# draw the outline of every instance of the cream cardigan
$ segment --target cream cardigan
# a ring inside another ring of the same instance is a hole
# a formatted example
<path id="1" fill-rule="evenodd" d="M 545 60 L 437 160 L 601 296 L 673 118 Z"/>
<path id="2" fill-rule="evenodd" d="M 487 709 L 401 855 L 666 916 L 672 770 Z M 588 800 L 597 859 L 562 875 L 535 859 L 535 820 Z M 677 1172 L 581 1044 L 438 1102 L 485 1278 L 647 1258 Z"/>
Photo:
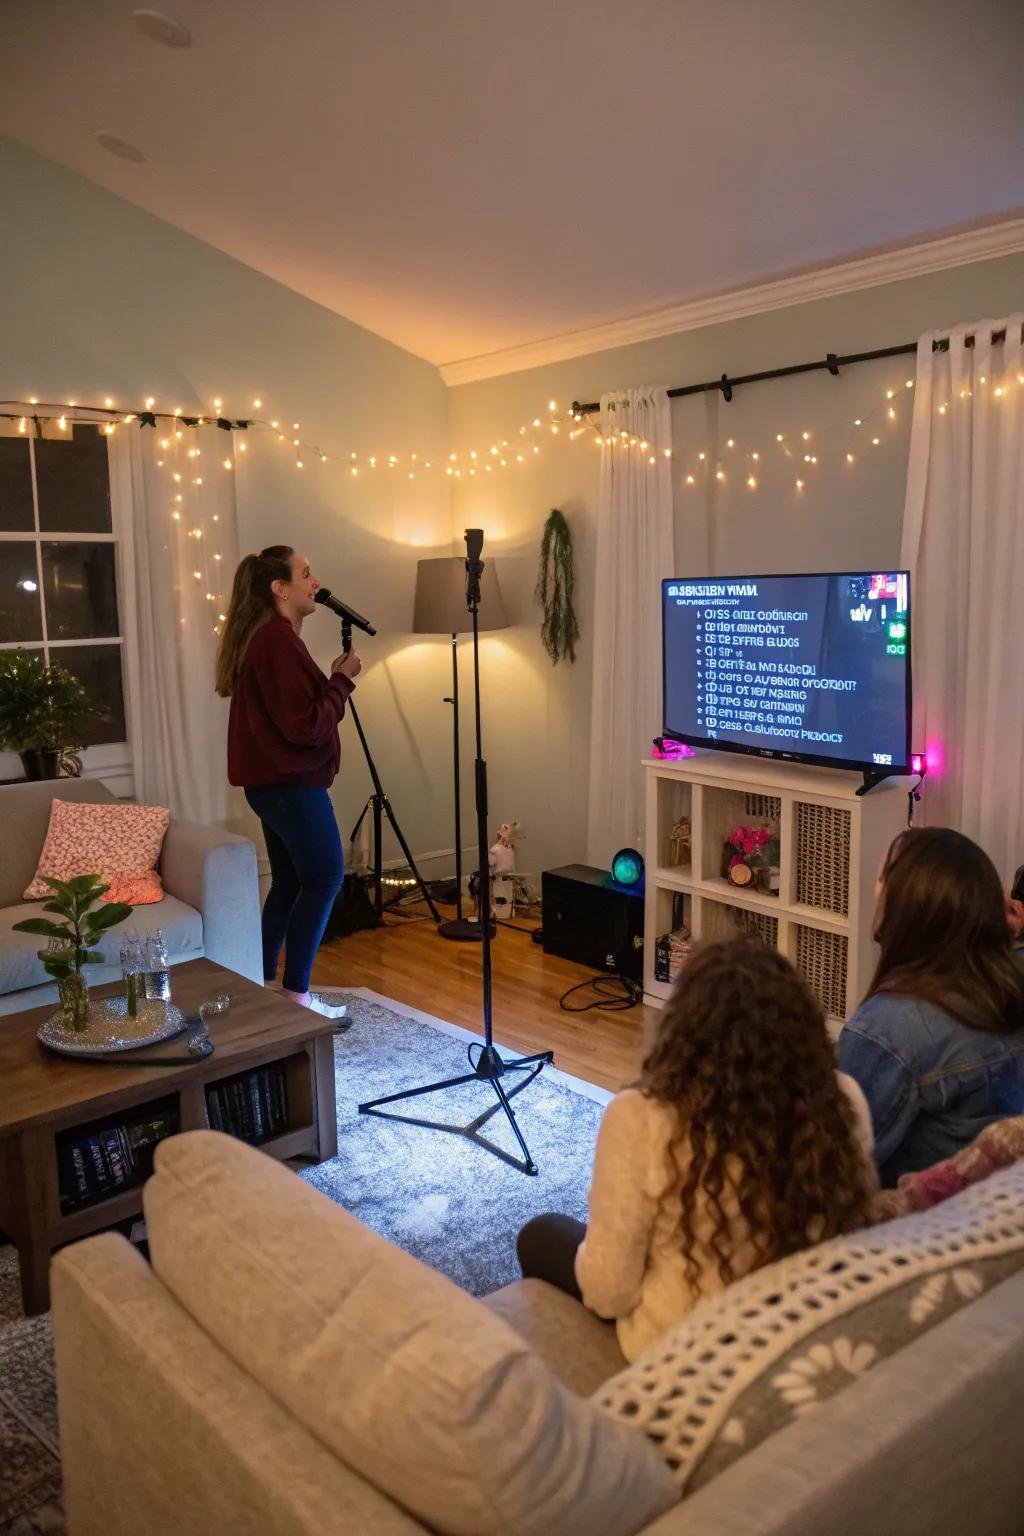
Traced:
<path id="1" fill-rule="evenodd" d="M 638 1089 L 626 1089 L 608 1104 L 599 1131 L 590 1193 L 587 1235 L 576 1256 L 576 1278 L 586 1306 L 600 1317 L 615 1321 L 620 1348 L 631 1361 L 698 1301 L 724 1289 L 709 1241 L 714 1227 L 698 1191 L 693 1255 L 700 1269 L 697 1290 L 688 1281 L 681 1248 L 679 1191 L 684 1150 L 669 1151 L 679 1126 L 677 1111 L 665 1102 L 646 1097 Z M 734 1273 L 738 1278 L 756 1267 L 756 1256 L 734 1194 L 728 1188 L 721 1201 L 729 1222 Z M 853 1078 L 836 1074 L 854 1109 L 859 1140 L 870 1164 L 873 1143 L 870 1113 L 865 1097 Z"/>

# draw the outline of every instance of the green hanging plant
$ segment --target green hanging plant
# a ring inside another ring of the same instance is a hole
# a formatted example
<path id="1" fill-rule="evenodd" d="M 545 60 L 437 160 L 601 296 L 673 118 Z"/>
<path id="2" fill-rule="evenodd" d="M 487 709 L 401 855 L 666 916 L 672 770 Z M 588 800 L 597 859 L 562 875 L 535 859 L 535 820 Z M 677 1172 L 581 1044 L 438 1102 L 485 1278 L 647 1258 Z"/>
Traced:
<path id="1" fill-rule="evenodd" d="M 541 636 L 545 649 L 555 665 L 565 656 L 572 663 L 576 658 L 575 646 L 579 638 L 579 628 L 574 609 L 575 568 L 572 538 L 568 524 L 561 510 L 553 509 L 544 527 L 535 597 L 542 606 L 544 615 L 541 627 Z"/>

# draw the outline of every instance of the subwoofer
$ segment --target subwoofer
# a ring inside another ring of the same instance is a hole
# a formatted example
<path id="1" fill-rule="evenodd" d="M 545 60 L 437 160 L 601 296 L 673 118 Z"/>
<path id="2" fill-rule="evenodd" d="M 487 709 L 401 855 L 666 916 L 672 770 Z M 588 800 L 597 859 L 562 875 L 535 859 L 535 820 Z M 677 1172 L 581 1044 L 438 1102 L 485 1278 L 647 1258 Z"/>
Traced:
<path id="1" fill-rule="evenodd" d="M 542 872 L 543 947 L 545 952 L 567 958 L 587 967 L 636 980 L 642 979 L 644 909 L 643 886 L 626 888 L 615 883 L 610 873 L 587 865 L 575 864 Z"/>

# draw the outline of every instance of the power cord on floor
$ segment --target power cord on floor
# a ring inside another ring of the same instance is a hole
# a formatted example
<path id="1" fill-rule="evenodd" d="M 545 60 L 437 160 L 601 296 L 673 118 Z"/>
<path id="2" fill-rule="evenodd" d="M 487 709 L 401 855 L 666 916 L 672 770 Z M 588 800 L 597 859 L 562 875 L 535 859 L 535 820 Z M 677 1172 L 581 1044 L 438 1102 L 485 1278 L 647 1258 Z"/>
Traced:
<path id="1" fill-rule="evenodd" d="M 598 976 L 575 985 L 566 991 L 559 1000 L 559 1005 L 562 1010 L 570 1013 L 596 1010 L 605 1011 L 626 1011 L 637 1005 L 642 999 L 642 989 L 639 983 L 622 976 L 614 977 Z M 599 995 L 587 1003 L 572 1005 L 566 1000 L 587 988 L 591 988 Z M 609 987 L 618 987 L 622 991 L 608 991 Z"/>

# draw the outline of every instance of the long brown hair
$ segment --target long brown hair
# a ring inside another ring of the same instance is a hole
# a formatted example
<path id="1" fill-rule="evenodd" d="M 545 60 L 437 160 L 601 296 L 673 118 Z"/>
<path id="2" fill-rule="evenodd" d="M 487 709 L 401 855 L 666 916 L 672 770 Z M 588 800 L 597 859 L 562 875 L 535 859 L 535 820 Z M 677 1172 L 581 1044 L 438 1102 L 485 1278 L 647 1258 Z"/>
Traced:
<path id="1" fill-rule="evenodd" d="M 724 1194 L 734 1192 L 760 1267 L 824 1239 L 864 1225 L 876 1178 L 857 1142 L 853 1110 L 838 1081 L 823 1009 L 795 968 L 778 951 L 747 939 L 712 943 L 694 954 L 660 1019 L 656 1038 L 645 1060 L 638 1085 L 645 1094 L 674 1106 L 679 1116 L 679 1134 L 673 1145 L 684 1178 L 680 1192 L 682 1248 L 691 1285 L 698 1290 L 700 1269 L 694 1254 L 698 1194 L 703 1198 L 714 1226 L 710 1244 L 724 1285 L 736 1278 Z"/>
<path id="2" fill-rule="evenodd" d="M 276 612 L 272 584 L 275 580 L 292 581 L 290 559 L 294 552 L 290 546 L 278 545 L 244 557 L 235 573 L 229 606 L 217 653 L 215 680 L 215 692 L 222 697 L 230 697 L 234 692 L 242 659 L 252 634 Z"/>
<path id="3" fill-rule="evenodd" d="M 937 1004 L 970 1027 L 995 1034 L 1024 1027 L 1024 974 L 1013 955 L 1004 895 L 996 869 L 985 852 L 966 836 L 950 828 L 927 827 L 903 831 L 892 844 L 883 869 L 880 910 L 875 936 L 882 952 L 868 994 L 900 994 Z"/>

